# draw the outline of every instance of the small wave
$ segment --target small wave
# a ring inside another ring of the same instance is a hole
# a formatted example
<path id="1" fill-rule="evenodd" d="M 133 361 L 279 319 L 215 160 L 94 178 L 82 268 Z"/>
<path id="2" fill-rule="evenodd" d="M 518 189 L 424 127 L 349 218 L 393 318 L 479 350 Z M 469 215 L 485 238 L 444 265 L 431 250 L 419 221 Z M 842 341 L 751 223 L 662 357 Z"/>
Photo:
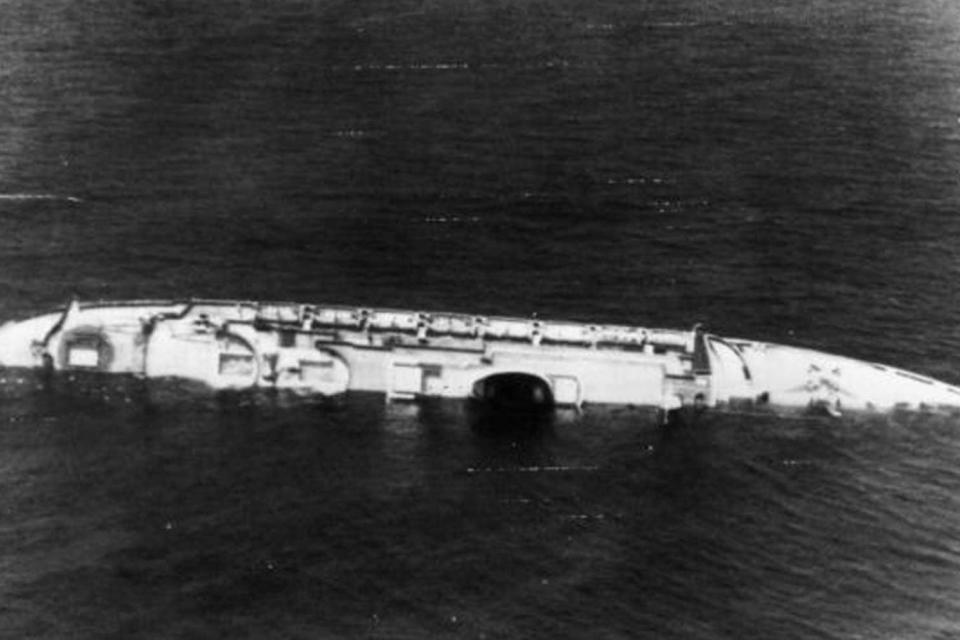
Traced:
<path id="1" fill-rule="evenodd" d="M 682 199 L 676 200 L 668 199 L 652 200 L 647 203 L 650 207 L 663 211 L 668 209 L 673 210 L 697 208 L 709 206 L 710 200 L 694 198 L 692 199 Z"/>
<path id="2" fill-rule="evenodd" d="M 365 130 L 351 129 L 349 130 L 339 130 L 332 133 L 333 137 L 341 138 L 356 139 L 368 137 L 371 133 Z"/>
<path id="3" fill-rule="evenodd" d="M 641 177 L 611 178 L 607 179 L 607 184 L 612 185 L 620 184 L 627 185 L 658 184 L 663 184 L 667 182 L 666 179 L 659 177 L 653 177 L 639 176 Z"/>
<path id="4" fill-rule="evenodd" d="M 437 62 L 433 63 L 412 63 L 400 64 L 392 63 L 380 64 L 376 63 L 366 64 L 356 64 L 349 68 L 356 72 L 373 71 L 405 71 L 409 70 L 418 71 L 427 71 L 438 70 L 442 71 L 453 70 L 465 70 L 470 68 L 469 64 L 465 62 Z"/>
<path id="5" fill-rule="evenodd" d="M 553 69 L 565 69 L 573 67 L 588 68 L 596 65 L 584 64 L 576 65 L 565 59 L 552 59 L 522 64 L 508 64 L 492 62 L 470 63 L 461 61 L 422 63 L 365 63 L 350 65 L 335 65 L 328 68 L 332 71 L 337 72 L 350 71 L 358 73 L 374 72 L 437 71 L 459 71 L 485 69 L 513 69 L 530 70 Z"/>
<path id="6" fill-rule="evenodd" d="M 355 20 L 349 23 L 349 26 L 359 31 L 363 31 L 366 26 L 376 24 L 384 24 L 400 20 L 414 18 L 422 17 L 426 15 L 426 11 L 411 11 L 402 13 L 392 14 L 382 13 L 369 16 Z"/>
<path id="7" fill-rule="evenodd" d="M 705 25 L 705 22 L 691 21 L 660 21 L 646 24 L 648 27 L 655 28 L 676 29 L 674 28 L 693 28 Z"/>
<path id="8" fill-rule="evenodd" d="M 0 200 L 15 201 L 45 200 L 60 201 L 65 201 L 75 203 L 83 202 L 81 199 L 75 196 L 65 196 L 53 194 L 10 193 L 0 193 Z"/>
<path id="9" fill-rule="evenodd" d="M 455 216 L 457 215 L 447 216 L 440 215 L 438 216 L 427 216 L 423 218 L 423 222 L 432 224 L 455 223 L 467 222 L 472 223 L 479 222 L 480 218 L 477 216 Z"/>
<path id="10" fill-rule="evenodd" d="M 468 467 L 465 472 L 469 474 L 488 473 L 539 473 L 562 472 L 588 472 L 597 471 L 600 467 L 585 465 L 587 466 L 574 465 L 568 466 L 551 465 L 547 466 L 531 466 L 509 467 Z"/>

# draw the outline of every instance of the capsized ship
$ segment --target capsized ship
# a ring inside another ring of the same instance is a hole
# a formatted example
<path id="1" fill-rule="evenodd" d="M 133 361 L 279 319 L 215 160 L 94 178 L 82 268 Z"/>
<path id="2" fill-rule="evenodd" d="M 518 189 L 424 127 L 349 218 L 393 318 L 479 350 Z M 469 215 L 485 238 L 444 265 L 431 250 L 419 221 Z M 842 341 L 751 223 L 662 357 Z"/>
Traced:
<path id="1" fill-rule="evenodd" d="M 960 408 L 960 388 L 896 368 L 807 349 L 722 337 L 695 328 L 687 331 L 518 318 L 310 304 L 207 300 L 70 303 L 65 309 L 0 326 L 0 366 L 62 372 L 92 372 L 191 381 L 213 390 L 262 388 L 285 390 L 298 394 L 332 396 L 351 391 L 379 392 L 390 400 L 429 397 L 468 398 L 553 405 L 615 404 L 656 407 L 667 411 L 683 407 L 760 408 L 827 411 L 954 410 Z"/>

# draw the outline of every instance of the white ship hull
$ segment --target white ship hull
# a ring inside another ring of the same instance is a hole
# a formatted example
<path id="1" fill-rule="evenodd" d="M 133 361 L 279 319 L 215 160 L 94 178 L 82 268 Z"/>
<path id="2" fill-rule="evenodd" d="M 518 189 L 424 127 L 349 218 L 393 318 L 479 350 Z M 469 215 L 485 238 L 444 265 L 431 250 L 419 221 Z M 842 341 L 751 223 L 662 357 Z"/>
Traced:
<path id="1" fill-rule="evenodd" d="M 197 382 L 211 389 L 271 388 L 309 395 L 331 396 L 351 391 L 378 392 L 393 400 L 422 397 L 491 398 L 529 394 L 532 401 L 559 405 L 616 404 L 674 409 L 686 406 L 848 411 L 949 410 L 960 408 L 960 388 L 903 370 L 811 350 L 720 337 L 700 332 L 410 311 L 301 304 L 196 300 L 72 303 L 66 310 L 0 326 L 0 367 L 125 374 L 151 379 L 170 378 Z"/>

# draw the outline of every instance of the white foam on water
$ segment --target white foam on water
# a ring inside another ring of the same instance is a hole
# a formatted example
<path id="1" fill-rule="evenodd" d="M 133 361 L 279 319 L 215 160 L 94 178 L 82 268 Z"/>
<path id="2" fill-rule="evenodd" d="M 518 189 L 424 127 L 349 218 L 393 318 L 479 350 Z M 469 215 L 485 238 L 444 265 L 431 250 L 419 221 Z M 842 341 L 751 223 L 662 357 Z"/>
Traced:
<path id="1" fill-rule="evenodd" d="M 511 65 L 499 63 L 485 63 L 473 64 L 462 61 L 450 61 L 415 63 L 361 63 L 350 65 L 336 65 L 329 67 L 333 71 L 373 72 L 380 71 L 396 72 L 413 71 L 458 71 L 482 69 L 500 69 L 511 68 L 529 70 L 577 67 L 582 68 L 593 68 L 599 65 L 586 63 L 574 64 L 564 59 L 553 59 L 549 60 L 518 65 Z"/>
<path id="2" fill-rule="evenodd" d="M 640 177 L 614 178 L 608 178 L 606 183 L 611 185 L 618 184 L 630 185 L 649 184 L 664 184 L 668 182 L 666 178 L 659 177 L 638 176 Z"/>
<path id="3" fill-rule="evenodd" d="M 75 196 L 65 196 L 53 194 L 14 193 L 0 193 L 0 200 L 15 201 L 49 200 L 54 201 L 66 201 L 74 203 L 78 203 L 83 200 Z"/>
<path id="4" fill-rule="evenodd" d="M 467 222 L 472 223 L 480 222 L 479 216 L 438 215 L 436 216 L 427 216 L 423 218 L 423 222 L 432 224 L 455 223 Z"/>
<path id="5" fill-rule="evenodd" d="M 587 471 L 588 472 L 596 471 L 600 468 L 596 466 L 578 466 L 580 465 L 566 466 L 552 465 L 550 466 L 533 466 L 511 467 L 468 467 L 465 472 L 469 474 L 484 473 L 531 473 L 554 472 Z"/>
<path id="6" fill-rule="evenodd" d="M 470 68 L 469 64 L 465 62 L 437 62 L 433 63 L 407 63 L 403 64 L 393 63 L 384 63 L 356 64 L 350 67 L 353 71 L 404 71 L 408 70 L 423 71 L 439 70 L 443 71 L 450 70 L 465 70 Z M 341 67 L 333 67 L 337 69 Z"/>
<path id="7" fill-rule="evenodd" d="M 584 28 L 588 31 L 612 31 L 617 27 L 612 23 L 587 23 Z"/>
<path id="8" fill-rule="evenodd" d="M 660 21 L 658 22 L 648 23 L 648 27 L 657 28 L 673 29 L 678 28 L 691 28 L 703 26 L 707 24 L 706 22 L 694 21 Z"/>

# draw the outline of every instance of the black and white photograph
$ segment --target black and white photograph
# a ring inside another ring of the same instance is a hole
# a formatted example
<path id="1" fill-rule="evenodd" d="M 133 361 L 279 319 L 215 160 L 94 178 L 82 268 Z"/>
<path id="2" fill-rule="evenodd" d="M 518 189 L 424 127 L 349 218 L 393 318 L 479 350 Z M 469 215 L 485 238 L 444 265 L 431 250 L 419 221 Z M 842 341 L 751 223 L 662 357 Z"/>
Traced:
<path id="1" fill-rule="evenodd" d="M 927 0 L 0 0 L 0 638 L 93 640 L 236 639 L 265 640 L 952 640 L 960 631 L 960 1 Z"/>

